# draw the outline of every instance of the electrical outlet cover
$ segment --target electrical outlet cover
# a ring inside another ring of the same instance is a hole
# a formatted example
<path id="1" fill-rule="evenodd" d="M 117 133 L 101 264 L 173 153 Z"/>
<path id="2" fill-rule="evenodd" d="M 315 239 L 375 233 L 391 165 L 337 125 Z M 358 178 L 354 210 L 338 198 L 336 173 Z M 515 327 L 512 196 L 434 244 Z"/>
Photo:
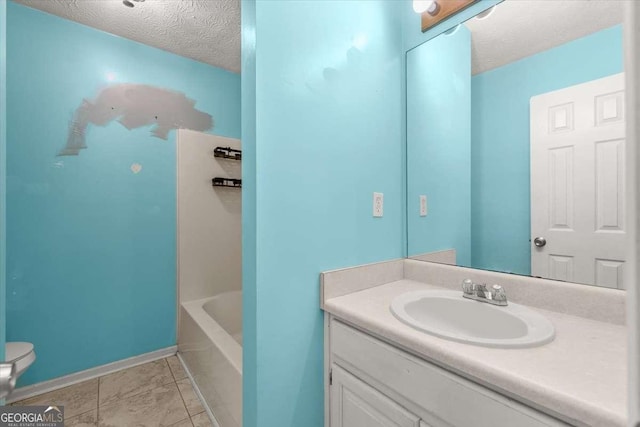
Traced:
<path id="1" fill-rule="evenodd" d="M 379 193 L 375 192 L 373 194 L 373 217 L 383 217 L 383 208 L 384 202 L 383 197 L 383 193 Z"/>
<path id="2" fill-rule="evenodd" d="M 419 196 L 420 204 L 420 216 L 423 217 L 427 216 L 427 199 L 426 195 L 421 195 Z"/>

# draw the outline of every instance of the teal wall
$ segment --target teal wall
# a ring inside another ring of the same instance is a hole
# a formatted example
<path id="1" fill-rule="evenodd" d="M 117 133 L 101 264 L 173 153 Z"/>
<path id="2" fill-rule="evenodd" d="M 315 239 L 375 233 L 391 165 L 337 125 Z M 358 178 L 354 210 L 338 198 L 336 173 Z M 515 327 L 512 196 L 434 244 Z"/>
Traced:
<path id="1" fill-rule="evenodd" d="M 214 116 L 214 133 L 231 137 L 240 137 L 240 76 L 235 74 L 67 21 L 14 3 L 8 3 L 8 103 L 7 154 L 8 159 L 7 240 L 7 339 L 33 341 L 38 359 L 22 378 L 22 386 L 173 345 L 176 341 L 176 199 L 175 132 L 171 132 L 169 142 L 151 137 L 147 127 L 129 131 L 115 121 L 104 127 L 91 127 L 86 135 L 88 148 L 75 157 L 55 157 L 65 143 L 69 121 L 83 98 L 93 98 L 112 72 L 116 82 L 144 83 L 180 91 L 198 102 L 195 107 Z M 133 174 L 129 169 L 134 162 L 144 166 L 140 174 Z"/>
<path id="2" fill-rule="evenodd" d="M 443 34 L 407 53 L 407 154 L 408 198 L 407 211 L 409 232 L 408 239 L 408 255 L 414 255 L 455 248 L 458 264 L 469 265 L 471 261 L 471 85 L 471 35 L 467 27 L 461 26 L 450 34 Z M 427 195 L 428 213 L 424 218 L 419 216 L 419 195 Z"/>
<path id="3" fill-rule="evenodd" d="M 0 0 L 0 361 L 4 360 L 6 330 L 6 278 L 4 273 L 6 264 L 6 158 L 6 0 Z"/>
<path id="4" fill-rule="evenodd" d="M 244 168 L 243 223 L 243 286 L 245 298 L 244 330 L 244 427 L 323 427 L 323 326 L 319 292 L 319 273 L 326 270 L 402 257 L 404 253 L 403 207 L 402 74 L 403 55 L 399 7 L 395 1 L 244 1 L 243 6 L 243 31 L 245 47 L 253 47 L 250 38 L 255 30 L 255 52 L 243 52 L 243 150 L 255 167 L 255 173 Z M 384 192 L 385 201 L 384 218 L 372 218 L 372 192 Z"/>
<path id="5" fill-rule="evenodd" d="M 257 379 L 258 358 L 257 349 L 257 257 L 257 177 L 256 110 L 256 5 L 255 0 L 242 0 L 241 5 L 242 57 L 241 92 L 242 120 L 241 124 L 243 156 L 242 161 L 242 178 L 243 182 L 242 197 L 242 245 L 243 317 L 242 321 L 243 341 L 243 426 L 257 426 L 257 402 L 258 398 Z"/>
<path id="6" fill-rule="evenodd" d="M 472 256 L 471 265 L 475 268 L 506 271 L 522 274 L 530 274 L 530 190 L 529 101 L 533 96 L 622 72 L 623 64 L 622 26 L 616 26 L 576 40 L 496 69 L 472 77 L 472 174 L 471 178 L 472 232 Z"/>

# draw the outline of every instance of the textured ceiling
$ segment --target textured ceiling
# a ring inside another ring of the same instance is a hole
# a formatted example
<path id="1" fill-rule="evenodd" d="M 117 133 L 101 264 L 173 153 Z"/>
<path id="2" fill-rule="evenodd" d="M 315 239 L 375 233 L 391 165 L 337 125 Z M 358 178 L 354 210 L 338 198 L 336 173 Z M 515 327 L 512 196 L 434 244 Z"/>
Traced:
<path id="1" fill-rule="evenodd" d="M 506 0 L 497 6 L 489 16 L 483 19 L 472 18 L 464 24 L 472 31 L 472 62 L 473 74 L 484 72 L 575 39 L 623 22 L 623 9 L 625 1 L 621 0 Z"/>
<path id="2" fill-rule="evenodd" d="M 147 0 L 135 3 L 135 8 L 124 7 L 121 0 L 13 0 L 19 3 L 117 35 L 203 62 L 235 72 L 240 72 L 240 0 Z M 485 19 L 472 18 L 464 24 L 472 31 L 473 73 L 477 74 L 506 64 L 622 22 L 624 0 L 505 0 Z"/>
<path id="3" fill-rule="evenodd" d="M 135 8 L 124 7 L 122 0 L 14 0 L 19 3 L 126 38 L 235 72 L 240 72 L 240 0 L 147 0 L 143 2 L 134 2 Z"/>

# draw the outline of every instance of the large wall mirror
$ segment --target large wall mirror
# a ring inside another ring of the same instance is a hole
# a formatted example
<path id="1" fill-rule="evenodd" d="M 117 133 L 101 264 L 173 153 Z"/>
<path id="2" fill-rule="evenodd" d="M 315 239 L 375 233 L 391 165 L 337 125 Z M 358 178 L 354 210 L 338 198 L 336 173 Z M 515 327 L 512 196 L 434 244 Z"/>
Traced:
<path id="1" fill-rule="evenodd" d="M 624 289 L 626 223 L 625 214 L 625 138 L 623 46 L 623 2 L 578 0 L 564 1 L 507 0 L 407 52 L 407 175 L 408 255 L 412 258 L 483 269 Z"/>

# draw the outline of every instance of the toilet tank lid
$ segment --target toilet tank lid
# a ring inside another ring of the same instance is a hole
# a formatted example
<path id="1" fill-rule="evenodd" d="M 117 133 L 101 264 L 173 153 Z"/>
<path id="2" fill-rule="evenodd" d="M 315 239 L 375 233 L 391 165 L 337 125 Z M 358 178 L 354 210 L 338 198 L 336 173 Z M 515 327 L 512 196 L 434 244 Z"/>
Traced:
<path id="1" fill-rule="evenodd" d="M 9 362 L 14 362 L 26 356 L 33 351 L 33 344 L 26 342 L 7 342 L 5 345 L 5 360 Z"/>

